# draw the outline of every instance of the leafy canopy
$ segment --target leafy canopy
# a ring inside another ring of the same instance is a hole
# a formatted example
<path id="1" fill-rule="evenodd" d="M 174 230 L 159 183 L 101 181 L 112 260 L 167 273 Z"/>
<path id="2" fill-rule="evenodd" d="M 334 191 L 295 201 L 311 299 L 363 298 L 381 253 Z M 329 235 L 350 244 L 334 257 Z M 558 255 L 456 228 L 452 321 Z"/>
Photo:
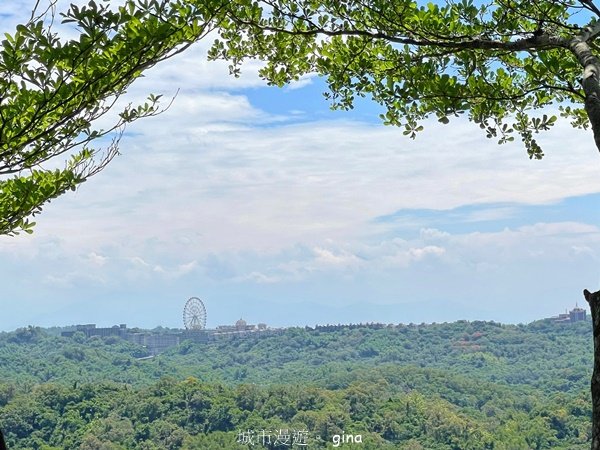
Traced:
<path id="1" fill-rule="evenodd" d="M 102 129 L 93 124 L 109 112 L 133 81 L 149 68 L 185 49 L 192 43 L 205 36 L 211 30 L 214 7 L 207 1 L 202 9 L 176 2 L 150 2 L 127 0 L 121 7 L 113 8 L 108 4 L 91 1 L 84 7 L 73 5 L 59 17 L 76 37 L 65 39 L 55 30 L 56 9 L 53 3 L 45 10 L 36 9 L 27 23 L 18 26 L 14 33 L 6 33 L 0 49 L 0 234 L 16 234 L 20 231 L 31 232 L 30 216 L 37 214 L 45 203 L 78 185 L 101 170 L 117 154 L 119 141 L 125 124 L 159 113 L 159 96 L 151 95 L 145 104 L 125 106 L 111 126 Z M 104 149 L 92 146 L 93 140 L 109 139 Z M 57 168 L 57 157 L 64 154 L 64 168 Z"/>
<path id="2" fill-rule="evenodd" d="M 214 44 L 210 57 L 231 60 L 231 72 L 238 75 L 241 63 L 247 58 L 260 58 L 267 62 L 261 73 L 269 83 L 280 86 L 312 72 L 324 76 L 329 87 L 326 95 L 334 108 L 351 109 L 356 97 L 368 96 L 385 107 L 384 123 L 404 127 L 404 133 L 414 138 L 426 116 L 433 116 L 443 123 L 448 123 L 451 117 L 465 114 L 482 128 L 489 138 L 497 138 L 501 144 L 520 136 L 531 158 L 542 158 L 543 152 L 535 138 L 536 133 L 548 129 L 557 120 L 555 115 L 535 115 L 534 110 L 557 104 L 562 116 L 570 119 L 574 127 L 588 127 L 588 115 L 583 107 L 587 95 L 582 86 L 583 67 L 582 50 L 595 51 L 596 19 L 600 12 L 592 0 L 559 0 L 531 1 L 498 0 L 483 2 L 449 0 L 428 4 L 407 0 L 279 0 L 251 1 L 236 2 L 220 25 L 220 39 Z"/>

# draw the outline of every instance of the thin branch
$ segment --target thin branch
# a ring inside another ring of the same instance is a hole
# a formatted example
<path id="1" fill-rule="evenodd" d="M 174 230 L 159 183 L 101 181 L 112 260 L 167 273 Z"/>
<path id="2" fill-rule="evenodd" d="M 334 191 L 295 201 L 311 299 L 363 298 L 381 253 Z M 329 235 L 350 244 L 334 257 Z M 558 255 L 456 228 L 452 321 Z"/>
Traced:
<path id="1" fill-rule="evenodd" d="M 588 10 L 594 13 L 598 16 L 600 17 L 600 9 L 594 4 L 593 0 L 579 0 L 583 7 Z"/>
<path id="2" fill-rule="evenodd" d="M 490 39 L 476 38 L 465 38 L 459 42 L 454 41 L 424 38 L 420 39 L 394 36 L 380 31 L 376 32 L 357 29 L 330 30 L 319 27 L 307 30 L 293 30 L 258 24 L 254 22 L 241 19 L 231 14 L 230 19 L 237 24 L 270 32 L 309 37 L 321 35 L 330 37 L 341 36 L 356 36 L 365 37 L 376 40 L 384 40 L 392 43 L 410 45 L 418 47 L 434 47 L 458 50 L 499 50 L 520 51 L 567 47 L 568 41 L 563 38 L 546 34 L 542 34 L 507 42 Z"/>

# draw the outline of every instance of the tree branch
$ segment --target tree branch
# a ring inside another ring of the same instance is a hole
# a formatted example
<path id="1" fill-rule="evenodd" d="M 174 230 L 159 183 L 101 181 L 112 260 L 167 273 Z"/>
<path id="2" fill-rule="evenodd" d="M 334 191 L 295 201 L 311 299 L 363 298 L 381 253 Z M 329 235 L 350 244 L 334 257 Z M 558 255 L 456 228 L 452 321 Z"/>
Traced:
<path id="1" fill-rule="evenodd" d="M 574 53 L 583 69 L 582 85 L 585 95 L 585 108 L 593 130 L 596 147 L 600 150 L 600 61 L 594 54 L 588 42 L 595 37 L 600 34 L 600 22 L 596 22 L 593 26 L 587 27 L 578 35 L 572 38 L 567 47 Z"/>
<path id="2" fill-rule="evenodd" d="M 600 16 L 600 9 L 594 4 L 593 0 L 579 0 L 579 1 L 585 9 L 587 9 L 592 12 L 599 16 Z"/>
<path id="3" fill-rule="evenodd" d="M 306 30 L 280 28 L 266 25 L 260 25 L 255 22 L 241 19 L 231 12 L 228 16 L 232 22 L 245 27 L 258 29 L 263 31 L 308 37 L 322 35 L 330 37 L 341 36 L 350 36 L 365 37 L 377 40 L 384 40 L 392 43 L 410 45 L 418 47 L 433 47 L 451 49 L 456 51 L 467 50 L 505 50 L 514 52 L 555 48 L 563 48 L 568 46 L 569 41 L 563 38 L 547 34 L 535 35 L 525 38 L 525 37 L 512 41 L 502 41 L 490 39 L 461 37 L 459 41 L 448 39 L 413 38 L 406 36 L 396 36 L 379 31 L 375 32 L 358 29 L 347 29 L 333 30 L 317 27 Z"/>

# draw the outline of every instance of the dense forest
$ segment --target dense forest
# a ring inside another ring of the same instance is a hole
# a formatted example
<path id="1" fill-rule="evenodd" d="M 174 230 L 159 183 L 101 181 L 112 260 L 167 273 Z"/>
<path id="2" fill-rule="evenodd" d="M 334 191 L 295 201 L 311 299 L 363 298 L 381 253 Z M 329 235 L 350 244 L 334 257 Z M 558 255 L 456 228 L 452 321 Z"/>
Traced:
<path id="1" fill-rule="evenodd" d="M 280 335 L 205 343 L 187 341 L 155 357 L 149 357 L 146 349 L 115 337 L 86 337 L 80 332 L 70 338 L 60 337 L 55 329 L 25 328 L 0 335 L 0 421 L 10 449 L 214 449 L 283 448 L 440 449 L 588 449 L 591 408 L 588 391 L 592 357 L 591 323 L 557 324 L 546 320 L 523 325 L 460 321 L 455 323 L 388 326 L 333 326 L 314 329 L 293 328 Z"/>

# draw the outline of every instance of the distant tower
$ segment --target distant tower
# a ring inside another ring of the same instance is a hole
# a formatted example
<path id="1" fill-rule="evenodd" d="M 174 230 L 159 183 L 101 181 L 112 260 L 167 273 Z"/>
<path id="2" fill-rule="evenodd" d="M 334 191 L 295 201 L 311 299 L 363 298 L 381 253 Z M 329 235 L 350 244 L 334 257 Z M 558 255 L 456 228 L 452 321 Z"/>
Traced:
<path id="1" fill-rule="evenodd" d="M 238 331 L 244 331 L 246 330 L 247 322 L 241 318 L 236 322 L 235 326 Z"/>
<path id="2" fill-rule="evenodd" d="M 576 302 L 575 308 L 569 312 L 570 322 L 574 322 L 585 321 L 586 319 L 586 310 L 577 306 L 579 305 Z"/>

